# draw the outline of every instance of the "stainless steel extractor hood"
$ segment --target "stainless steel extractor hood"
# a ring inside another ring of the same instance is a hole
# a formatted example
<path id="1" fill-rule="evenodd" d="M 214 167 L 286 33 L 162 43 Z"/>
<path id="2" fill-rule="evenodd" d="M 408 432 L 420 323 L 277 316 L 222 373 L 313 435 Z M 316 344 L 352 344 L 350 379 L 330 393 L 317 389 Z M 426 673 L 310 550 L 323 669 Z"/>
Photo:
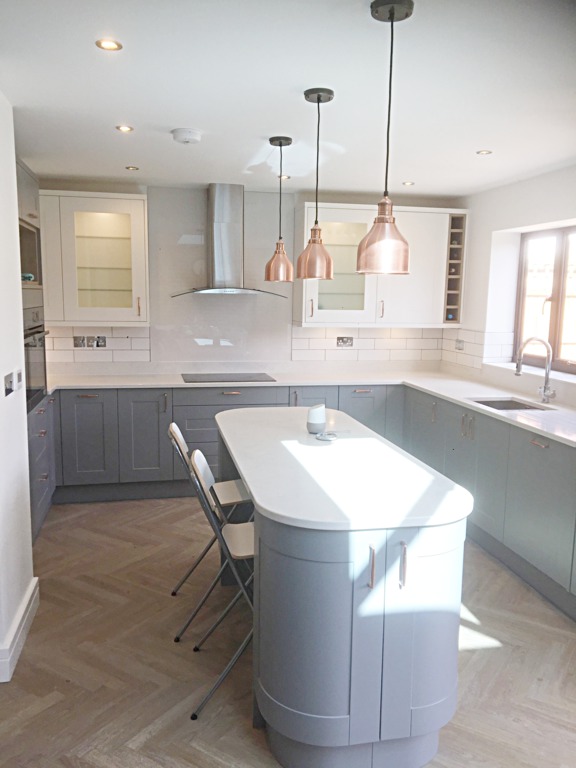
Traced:
<path id="1" fill-rule="evenodd" d="M 172 294 L 173 297 L 190 293 L 205 294 L 257 294 L 262 293 L 278 296 L 287 297 L 268 291 L 244 286 L 244 189 L 243 185 L 221 184 L 209 184 L 208 189 L 207 250 L 208 266 L 208 286 L 189 289 Z"/>

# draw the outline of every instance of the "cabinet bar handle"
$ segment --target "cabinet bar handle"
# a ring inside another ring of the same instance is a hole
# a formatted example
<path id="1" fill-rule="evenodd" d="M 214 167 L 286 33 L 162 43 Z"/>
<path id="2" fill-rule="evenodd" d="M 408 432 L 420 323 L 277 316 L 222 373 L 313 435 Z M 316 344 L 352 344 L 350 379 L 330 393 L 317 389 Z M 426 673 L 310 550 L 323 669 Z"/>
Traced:
<path id="1" fill-rule="evenodd" d="M 55 402 L 55 398 L 50 398 L 48 401 L 48 403 L 53 404 Z"/>
<path id="2" fill-rule="evenodd" d="M 141 315 L 141 299 L 138 295 L 137 300 L 137 314 L 139 318 Z"/>
<path id="3" fill-rule="evenodd" d="M 403 541 L 400 543 L 401 549 L 401 553 L 399 575 L 399 584 L 400 588 L 404 588 L 406 586 L 407 568 L 407 543 Z"/>
<path id="4" fill-rule="evenodd" d="M 355 388 L 354 393 L 372 393 L 372 390 L 370 389 L 356 389 Z"/>
<path id="5" fill-rule="evenodd" d="M 40 408 L 35 411 L 36 414 L 44 414 L 46 411 L 46 409 L 44 408 Z"/>
<path id="6" fill-rule="evenodd" d="M 85 399 L 90 399 L 99 398 L 99 394 L 79 394 L 75 396 L 78 398 Z"/>
<path id="7" fill-rule="evenodd" d="M 310 317 L 312 318 L 314 315 L 314 300 L 312 299 L 310 299 Z"/>
<path id="8" fill-rule="evenodd" d="M 166 413 L 168 409 L 168 394 L 166 393 L 163 394 L 164 405 L 163 412 Z"/>
<path id="9" fill-rule="evenodd" d="M 224 391 L 220 394 L 227 395 L 240 395 L 243 394 L 239 391 Z"/>
<path id="10" fill-rule="evenodd" d="M 432 417 L 431 419 L 432 423 L 436 423 L 437 419 L 437 404 L 435 400 L 432 404 Z"/>
<path id="11" fill-rule="evenodd" d="M 49 479 L 49 475 L 47 474 L 41 474 L 43 475 L 39 476 L 38 481 L 48 481 Z"/>
<path id="12" fill-rule="evenodd" d="M 294 391 L 294 406 L 297 406 L 298 404 L 298 390 Z"/>
<path id="13" fill-rule="evenodd" d="M 379 317 L 382 319 L 384 316 L 384 300 L 380 300 L 380 313 Z"/>
<path id="14" fill-rule="evenodd" d="M 369 546 L 370 554 L 370 576 L 368 586 L 371 589 L 373 589 L 375 585 L 376 568 L 375 557 L 376 554 L 374 546 Z"/>
<path id="15" fill-rule="evenodd" d="M 463 413 L 461 419 L 461 437 L 464 438 L 466 437 L 466 415 L 467 414 Z"/>
<path id="16" fill-rule="evenodd" d="M 536 438 L 530 439 L 530 443 L 535 446 L 543 449 L 547 449 L 550 448 L 550 444 L 548 442 L 547 444 L 539 442 Z"/>
<path id="17" fill-rule="evenodd" d="M 37 435 L 38 437 L 42 438 L 46 437 L 47 433 L 47 430 L 40 430 Z"/>
<path id="18" fill-rule="evenodd" d="M 474 440 L 475 434 L 475 416 L 469 416 L 469 421 L 468 436 L 470 440 Z"/>

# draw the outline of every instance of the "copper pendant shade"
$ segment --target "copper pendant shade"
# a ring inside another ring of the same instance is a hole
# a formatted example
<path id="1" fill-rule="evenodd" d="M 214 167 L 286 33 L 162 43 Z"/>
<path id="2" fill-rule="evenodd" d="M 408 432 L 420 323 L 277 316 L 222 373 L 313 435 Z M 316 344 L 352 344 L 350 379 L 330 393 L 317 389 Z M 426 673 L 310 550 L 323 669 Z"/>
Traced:
<path id="1" fill-rule="evenodd" d="M 388 195 L 388 171 L 390 151 L 390 126 L 392 91 L 392 74 L 394 39 L 394 22 L 403 20 L 411 16 L 413 9 L 413 0 L 399 0 L 395 3 L 384 0 L 374 0 L 371 4 L 371 12 L 374 19 L 391 23 L 391 33 L 386 147 L 385 186 L 384 196 L 378 205 L 378 214 L 371 229 L 358 246 L 357 261 L 357 272 L 369 274 L 409 274 L 409 245 L 396 226 L 393 214 L 392 202 Z"/>
<path id="2" fill-rule="evenodd" d="M 409 274 L 409 245 L 396 226 L 390 198 L 385 197 L 378 203 L 378 213 L 373 226 L 358 246 L 357 267 L 357 272 L 367 274 Z"/>
<path id="3" fill-rule="evenodd" d="M 292 138 L 283 136 L 276 136 L 269 139 L 270 145 L 279 147 L 280 151 L 279 195 L 279 235 L 275 251 L 271 259 L 267 263 L 265 269 L 265 281 L 274 282 L 293 282 L 293 266 L 285 251 L 281 230 L 282 216 L 282 182 L 283 178 L 282 155 L 282 147 L 292 145 Z"/>
<path id="4" fill-rule="evenodd" d="M 313 88 L 305 91 L 304 95 L 306 100 L 317 104 L 316 183 L 315 204 L 316 202 L 315 222 L 311 230 L 311 236 L 306 247 L 299 257 L 297 263 L 297 278 L 306 279 L 333 279 L 333 261 L 321 240 L 321 230 L 318 224 L 318 193 L 319 159 L 320 106 L 320 104 L 331 101 L 334 97 L 334 91 L 324 88 Z"/>

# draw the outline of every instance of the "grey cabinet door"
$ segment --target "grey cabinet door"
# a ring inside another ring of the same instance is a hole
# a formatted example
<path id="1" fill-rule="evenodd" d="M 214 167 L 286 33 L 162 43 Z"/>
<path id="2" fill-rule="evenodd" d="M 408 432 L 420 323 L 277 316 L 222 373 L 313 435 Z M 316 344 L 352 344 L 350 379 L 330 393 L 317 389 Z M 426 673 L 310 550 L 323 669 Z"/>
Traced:
<path id="1" fill-rule="evenodd" d="M 386 430 L 387 391 L 389 387 L 382 385 L 360 385 L 356 386 L 339 386 L 339 409 L 350 415 L 358 421 L 384 437 Z"/>
<path id="2" fill-rule="evenodd" d="M 119 389 L 118 394 L 118 423 L 120 482 L 157 481 L 171 480 L 173 476 L 173 449 L 167 433 L 172 417 L 172 390 L 148 389 Z"/>
<path id="3" fill-rule="evenodd" d="M 576 518 L 576 453 L 573 448 L 521 429 L 512 427 L 510 435 L 510 445 L 508 473 L 506 511 L 504 527 L 504 544 L 565 588 L 570 589 Z"/>
<path id="4" fill-rule="evenodd" d="M 428 465 L 440 472 L 444 472 L 445 437 L 444 402 L 428 394 L 408 387 L 406 394 L 405 415 L 405 449 L 410 453 Z"/>
<path id="5" fill-rule="evenodd" d="M 33 540 L 37 537 L 50 507 L 52 496 L 55 486 L 54 463 L 54 427 L 53 398 L 44 398 L 28 415 L 28 445 L 31 517 Z"/>
<path id="6" fill-rule="evenodd" d="M 465 535 L 465 519 L 456 523 L 439 527 L 400 529 L 389 532 L 386 550 L 384 634 L 382 674 L 381 740 L 423 735 L 439 729 L 452 718 L 457 703 L 458 640 L 460 617 L 462 561 Z"/>
<path id="7" fill-rule="evenodd" d="M 474 507 L 470 520 L 499 541 L 503 541 L 506 504 L 506 496 L 510 432 L 510 426 L 494 418 L 475 413 L 474 427 L 474 439 L 477 443 L 476 480 L 473 492 L 474 498 Z"/>
<path id="8" fill-rule="evenodd" d="M 64 390 L 60 391 L 63 480 L 65 485 L 108 483 L 117 483 L 119 478 L 117 393 L 116 389 L 102 389 L 98 390 Z"/>
<path id="9" fill-rule="evenodd" d="M 296 387 L 290 387 L 290 406 L 309 407 L 318 404 L 324 404 L 327 408 L 339 409 L 338 390 L 338 386 L 300 386 Z"/>

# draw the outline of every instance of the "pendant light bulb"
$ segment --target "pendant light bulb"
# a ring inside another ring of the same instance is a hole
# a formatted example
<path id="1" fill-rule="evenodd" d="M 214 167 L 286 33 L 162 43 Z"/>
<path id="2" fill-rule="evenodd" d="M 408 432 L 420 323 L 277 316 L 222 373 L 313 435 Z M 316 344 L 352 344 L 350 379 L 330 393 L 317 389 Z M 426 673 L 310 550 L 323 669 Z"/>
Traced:
<path id="1" fill-rule="evenodd" d="M 388 195 L 388 173 L 390 150 L 390 127 L 392 92 L 392 75 L 394 40 L 394 22 L 409 18 L 413 10 L 413 0 L 398 0 L 394 3 L 387 0 L 372 0 L 371 11 L 373 18 L 390 23 L 391 33 L 389 76 L 386 145 L 385 188 L 383 197 L 378 206 L 378 213 L 370 230 L 358 245 L 357 262 L 357 272 L 365 274 L 409 274 L 409 245 L 396 226 L 392 203 Z"/>
<path id="2" fill-rule="evenodd" d="M 320 104 L 330 101 L 334 98 L 334 91 L 324 88 L 312 88 L 304 92 L 305 100 L 317 104 L 317 130 L 316 153 L 316 177 L 315 200 L 315 220 L 309 241 L 306 247 L 299 257 L 297 263 L 297 278 L 306 279 L 333 279 L 333 260 L 322 242 L 321 230 L 318 224 L 318 195 L 319 161 L 320 108 Z"/>
<path id="3" fill-rule="evenodd" d="M 269 138 L 270 145 L 279 147 L 280 151 L 279 195 L 279 236 L 273 256 L 267 263 L 265 269 L 265 281 L 272 282 L 293 282 L 293 266 L 285 251 L 282 235 L 282 183 L 283 179 L 282 162 L 282 147 L 291 145 L 292 141 L 291 137 L 278 136 Z"/>

